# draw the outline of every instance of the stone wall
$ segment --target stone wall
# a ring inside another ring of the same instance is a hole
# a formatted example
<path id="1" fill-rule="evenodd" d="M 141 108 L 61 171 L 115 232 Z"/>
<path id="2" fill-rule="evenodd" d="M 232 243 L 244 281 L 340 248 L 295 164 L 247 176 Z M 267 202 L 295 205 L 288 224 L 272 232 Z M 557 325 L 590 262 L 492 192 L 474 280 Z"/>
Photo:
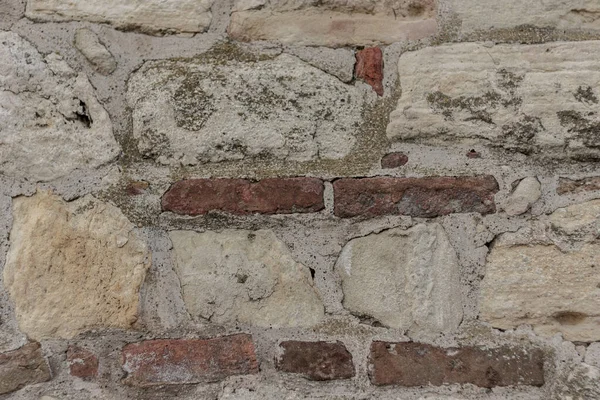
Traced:
<path id="1" fill-rule="evenodd" d="M 360 400 L 579 400 L 600 399 L 600 3 L 594 0 L 0 0 L 0 400 L 158 399 L 207 400 L 299 399 Z"/>

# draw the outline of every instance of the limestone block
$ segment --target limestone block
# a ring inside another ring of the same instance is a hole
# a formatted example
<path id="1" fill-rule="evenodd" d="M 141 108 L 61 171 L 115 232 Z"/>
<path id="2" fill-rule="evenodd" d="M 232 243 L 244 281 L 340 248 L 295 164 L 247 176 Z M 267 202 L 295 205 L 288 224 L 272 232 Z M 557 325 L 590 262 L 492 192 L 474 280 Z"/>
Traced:
<path id="1" fill-rule="evenodd" d="M 195 318 L 202 318 L 218 324 L 232 324 L 239 322 L 246 324 L 265 327 L 313 326 L 324 317 L 324 307 L 313 285 L 310 273 L 307 268 L 293 260 L 287 247 L 270 231 L 226 230 L 220 233 L 210 231 L 202 233 L 190 231 L 171 231 L 170 235 L 174 248 L 176 259 L 176 271 L 181 283 L 183 298 L 189 313 Z"/>
<path id="2" fill-rule="evenodd" d="M 402 93 L 397 108 L 392 114 L 387 130 L 388 137 L 395 140 L 408 140 L 443 145 L 451 141 L 469 144 L 484 143 L 528 154 L 537 153 L 541 156 L 559 158 L 570 157 L 580 159 L 600 157 L 600 141 L 595 133 L 600 123 L 598 112 L 598 87 L 600 83 L 600 41 L 570 43 L 555 43 L 539 45 L 498 45 L 490 47 L 474 43 L 452 44 L 405 53 L 399 59 L 399 70 Z"/>
<path id="3" fill-rule="evenodd" d="M 133 226 L 117 208 L 88 196 L 69 203 L 47 192 L 40 192 L 30 197 L 18 197 L 13 200 L 13 224 L 10 236 L 10 246 L 4 271 L 4 283 L 15 305 L 15 313 L 21 330 L 32 339 L 71 338 L 82 332 L 97 328 L 130 328 L 138 316 L 139 291 L 150 263 L 149 252 L 144 242 L 139 239 L 133 231 Z"/>
<path id="4" fill-rule="evenodd" d="M 342 250 L 335 267 L 342 280 L 342 288 L 344 296 L 343 306 L 355 314 L 373 317 L 384 325 L 400 329 L 422 329 L 432 332 L 450 331 L 458 327 L 462 319 L 463 312 L 458 261 L 455 252 L 440 224 L 418 224 L 407 230 L 397 228 L 351 240 Z"/>
<path id="5" fill-rule="evenodd" d="M 88 29 L 80 29 L 76 32 L 74 43 L 76 47 L 100 73 L 107 75 L 111 73 L 116 69 L 117 65 L 116 61 L 113 56 L 108 50 L 100 41 L 96 34 L 92 31 Z"/>
<path id="6" fill-rule="evenodd" d="M 519 215 L 525 213 L 531 206 L 534 203 L 541 197 L 541 186 L 538 180 L 534 177 L 526 177 L 519 182 L 505 203 L 504 209 L 507 214 L 511 216 Z"/>
<path id="7" fill-rule="evenodd" d="M 55 53 L 44 57 L 28 42 L 12 32 L 0 32 L 0 129 L 0 174 L 37 181 L 47 181 L 67 175 L 77 169 L 95 168 L 112 160 L 119 154 L 119 147 L 113 136 L 111 122 L 108 114 L 96 98 L 94 90 L 85 75 L 76 73 Z"/>

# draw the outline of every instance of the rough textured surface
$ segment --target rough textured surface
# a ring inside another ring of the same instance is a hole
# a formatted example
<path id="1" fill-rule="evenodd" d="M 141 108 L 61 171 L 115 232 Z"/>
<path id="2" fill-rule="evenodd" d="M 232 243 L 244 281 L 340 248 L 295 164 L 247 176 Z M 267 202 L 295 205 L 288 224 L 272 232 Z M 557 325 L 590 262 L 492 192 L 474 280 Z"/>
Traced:
<path id="1" fill-rule="evenodd" d="M 568 372 L 566 378 L 559 382 L 558 387 L 554 393 L 554 399 L 583 400 L 600 398 L 600 369 L 596 367 L 583 363 L 573 366 Z"/>
<path id="2" fill-rule="evenodd" d="M 200 163 L 263 157 L 301 161 L 316 159 L 338 159 L 347 155 L 356 143 L 355 136 L 365 102 L 364 95 L 360 90 L 342 83 L 334 77 L 290 55 L 284 54 L 270 60 L 256 61 L 225 61 L 208 57 L 178 61 L 167 61 L 147 64 L 133 75 L 129 83 L 128 99 L 133 111 L 133 135 L 138 141 L 138 148 L 142 154 L 164 163 L 190 165 Z M 230 49 L 228 54 L 234 54 L 236 49 Z"/>
<path id="3" fill-rule="evenodd" d="M 251 336 L 246 334 L 234 335 L 211 339 L 172 339 L 152 340 L 130 344 L 124 347 L 122 356 L 123 368 L 127 375 L 124 379 L 125 384 L 142 387 L 167 384 L 184 384 L 219 381 L 229 376 L 244 374 L 253 374 L 258 372 L 258 365 Z"/>
<path id="4" fill-rule="evenodd" d="M 356 53 L 355 77 L 363 80 L 367 83 L 372 86 L 373 90 L 380 96 L 382 96 L 384 92 L 383 84 L 382 81 L 384 77 L 383 70 L 383 54 L 380 48 L 376 47 L 366 48 Z"/>
<path id="5" fill-rule="evenodd" d="M 111 73 L 116 69 L 117 65 L 116 61 L 113 56 L 99 40 L 96 34 L 92 31 L 88 29 L 80 29 L 75 34 L 74 45 L 102 75 L 107 75 Z"/>
<path id="6" fill-rule="evenodd" d="M 27 17 L 39 21 L 58 21 L 81 20 L 100 23 L 108 23 L 120 29 L 127 30 L 135 29 L 143 32 L 155 34 L 166 33 L 188 33 L 203 32 L 210 24 L 212 17 L 210 8 L 214 0 L 105 0 L 85 1 L 52 0 L 28 0 L 26 12 Z"/>
<path id="7" fill-rule="evenodd" d="M 398 343 L 374 342 L 371 346 L 370 362 L 372 367 L 371 382 L 377 385 L 388 385 L 417 386 L 470 383 L 478 386 L 490 388 L 498 386 L 521 385 L 543 386 L 544 382 L 544 353 L 538 349 L 506 347 L 487 349 L 474 347 L 452 348 L 442 348 L 415 342 Z"/>
<path id="8" fill-rule="evenodd" d="M 222 211 L 240 215 L 256 213 L 267 214 L 283 214 L 315 212 L 324 209 L 324 201 L 323 197 L 324 187 L 323 183 L 320 179 L 312 178 L 283 178 L 281 179 L 266 179 L 255 183 L 241 179 L 204 179 L 186 180 L 175 183 L 165 194 L 162 199 L 163 210 L 181 214 L 196 215 L 205 214 L 211 211 Z"/>
<path id="9" fill-rule="evenodd" d="M 4 269 L 4 284 L 15 304 L 15 310 L 20 329 L 32 339 L 61 338 L 70 338 L 81 332 L 98 327 L 130 328 L 138 316 L 139 290 L 150 262 L 147 246 L 133 233 L 133 226 L 116 207 L 101 202 L 89 196 L 67 204 L 58 197 L 44 191 L 30 197 L 18 197 L 13 200 L 13 223 L 11 233 L 11 243 Z"/>
<path id="10" fill-rule="evenodd" d="M 31 44 L 14 33 L 0 31 L 0 64 L 2 72 L 0 78 L 0 171 L 3 175 L 45 181 L 67 175 L 77 169 L 95 168 L 112 160 L 119 154 L 119 148 L 112 134 L 112 125 L 108 114 L 97 100 L 93 89 L 85 75 L 75 73 L 56 52 L 43 57 Z"/>
<path id="11" fill-rule="evenodd" d="M 396 153 L 391 153 L 384 156 L 381 160 L 381 168 L 388 169 L 397 168 L 404 165 L 408 162 L 408 156 L 403 153 L 395 152 Z"/>
<path id="12" fill-rule="evenodd" d="M 212 232 L 199 233 L 188 231 L 170 231 L 176 257 L 176 271 L 181 283 L 183 297 L 189 313 L 196 318 L 201 318 L 219 324 L 232 324 L 238 323 L 267 327 L 313 326 L 323 318 L 324 311 L 322 303 L 314 287 L 309 270 L 294 260 L 286 246 L 270 231 L 227 230 L 220 233 Z"/>
<path id="13" fill-rule="evenodd" d="M 98 363 L 99 365 L 98 357 L 91 351 L 78 346 L 70 346 L 67 350 L 67 362 L 69 366 L 69 371 L 72 376 L 84 379 L 94 379 L 98 374 Z"/>
<path id="14" fill-rule="evenodd" d="M 462 319 L 462 300 L 460 292 L 458 261 L 454 250 L 450 244 L 442 227 L 438 224 L 419 224 L 408 230 L 394 229 L 352 240 L 342 250 L 335 267 L 342 280 L 343 300 L 344 307 L 356 314 L 371 317 L 384 325 L 405 330 L 423 330 L 435 332 L 456 330 Z"/>
<path id="15" fill-rule="evenodd" d="M 484 214 L 495 212 L 494 194 L 498 191 L 498 185 L 495 179 L 489 175 L 480 177 L 457 177 L 399 178 L 380 177 L 356 179 L 340 179 L 333 182 L 335 201 L 334 209 L 335 215 L 340 217 L 373 216 L 393 214 L 408 215 L 415 217 L 433 217 L 455 213 L 478 212 Z"/>
<path id="16" fill-rule="evenodd" d="M 277 368 L 284 372 L 300 374 L 312 380 L 322 381 L 340 379 L 349 379 L 355 375 L 355 371 L 352 356 L 341 342 L 332 343 L 324 342 L 314 342 L 284 341 L 280 345 L 284 352 L 277 362 Z"/>
<path id="17" fill-rule="evenodd" d="M 497 45 L 490 47 L 472 43 L 446 45 L 403 54 L 398 64 L 402 93 L 397 108 L 391 115 L 387 130 L 388 138 L 442 144 L 450 140 L 467 143 L 487 143 L 494 146 L 545 157 L 586 159 L 599 157 L 599 143 L 595 134 L 599 121 L 597 113 L 598 95 L 596 89 L 600 81 L 600 41 L 576 43 L 557 43 L 527 46 L 511 45 Z"/>
<path id="18" fill-rule="evenodd" d="M 534 203 L 541 197 L 541 186 L 536 177 L 526 177 L 516 184 L 516 186 L 504 205 L 504 209 L 507 214 L 511 216 L 518 215 L 525 213 L 531 206 Z"/>
<path id="19" fill-rule="evenodd" d="M 561 177 L 558 184 L 557 191 L 558 195 L 574 194 L 591 191 L 596 191 L 600 190 L 600 177 L 590 177 L 577 180 L 566 178 Z"/>
<path id="20" fill-rule="evenodd" d="M 32 342 L 16 350 L 9 352 L 0 354 L 0 394 L 8 393 L 17 390 L 26 385 L 48 381 L 52 378 L 48 364 L 41 351 L 39 343 Z"/>

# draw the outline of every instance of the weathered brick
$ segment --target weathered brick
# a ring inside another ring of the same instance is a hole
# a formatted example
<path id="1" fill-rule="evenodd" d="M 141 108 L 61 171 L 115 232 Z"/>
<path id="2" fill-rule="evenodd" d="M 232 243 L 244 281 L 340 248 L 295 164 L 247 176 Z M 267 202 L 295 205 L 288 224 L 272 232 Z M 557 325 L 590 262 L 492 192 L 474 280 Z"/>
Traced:
<path id="1" fill-rule="evenodd" d="M 383 79 L 383 55 L 381 49 L 377 47 L 373 47 L 371 48 L 366 48 L 360 51 L 356 54 L 355 77 L 363 80 L 367 83 L 372 86 L 373 90 L 380 96 L 382 96 L 384 92 L 382 81 Z"/>
<path id="2" fill-rule="evenodd" d="M 224 337 L 209 339 L 170 339 L 150 340 L 126 345 L 122 352 L 122 365 L 127 374 L 123 383 L 134 386 L 144 387 L 167 384 L 181 384 L 215 382 L 233 375 L 252 374 L 258 372 L 258 365 L 251 336 L 246 333 Z"/>
<path id="3" fill-rule="evenodd" d="M 393 152 L 395 153 L 390 153 L 381 158 L 381 167 L 387 169 L 397 168 L 404 165 L 408 162 L 408 156 L 403 153 L 397 152 Z"/>
<path id="4" fill-rule="evenodd" d="M 335 202 L 334 209 L 335 215 L 341 217 L 394 215 L 409 215 L 415 217 L 433 217 L 455 213 L 462 213 L 475 212 L 486 214 L 495 212 L 494 194 L 498 191 L 498 184 L 493 176 L 478 176 L 476 177 L 443 177 L 409 178 L 376 177 L 372 178 L 352 178 L 336 180 L 333 185 Z"/>
<path id="5" fill-rule="evenodd" d="M 265 179 L 258 182 L 253 182 L 242 179 L 193 179 L 176 182 L 165 194 L 162 199 L 162 206 L 164 211 L 172 211 L 179 214 L 200 215 L 215 210 L 241 215 L 254 213 L 271 214 L 305 213 L 318 211 L 324 208 L 323 192 L 324 186 L 320 179 L 299 177 L 300 178 L 281 178 Z"/>
<path id="6" fill-rule="evenodd" d="M 600 177 L 589 177 L 578 180 L 572 180 L 568 178 L 564 178 L 560 177 L 558 185 L 557 190 L 558 195 L 571 194 L 575 194 L 583 192 L 592 191 L 596 191 L 600 190 Z"/>
<path id="7" fill-rule="evenodd" d="M 93 352 L 78 346 L 70 346 L 67 351 L 67 361 L 71 375 L 77 377 L 84 379 L 91 379 L 96 377 L 98 373 L 98 357 Z"/>
<path id="8" fill-rule="evenodd" d="M 544 382 L 544 354 L 542 350 L 533 348 L 529 349 L 506 346 L 493 349 L 487 349 L 475 347 L 449 348 L 442 348 L 420 343 L 409 342 L 401 343 L 376 342 L 371 344 L 370 365 L 370 379 L 373 384 L 378 385 L 425 386 L 429 385 L 440 386 L 444 384 L 464 384 L 468 383 L 487 388 L 498 386 L 523 385 L 542 386 Z"/>
<path id="9" fill-rule="evenodd" d="M 341 342 L 332 343 L 322 342 L 284 341 L 280 345 L 285 352 L 277 362 L 277 368 L 284 372 L 301 374 L 309 379 L 320 381 L 351 378 L 355 375 L 355 371 L 351 353 L 346 348 Z"/>
<path id="10" fill-rule="evenodd" d="M 50 370 L 44 357 L 41 351 L 40 344 L 36 342 L 31 342 L 16 350 L 0 354 L 0 394 L 8 393 L 19 389 L 27 385 L 43 382 L 47 381 L 51 379 Z"/>

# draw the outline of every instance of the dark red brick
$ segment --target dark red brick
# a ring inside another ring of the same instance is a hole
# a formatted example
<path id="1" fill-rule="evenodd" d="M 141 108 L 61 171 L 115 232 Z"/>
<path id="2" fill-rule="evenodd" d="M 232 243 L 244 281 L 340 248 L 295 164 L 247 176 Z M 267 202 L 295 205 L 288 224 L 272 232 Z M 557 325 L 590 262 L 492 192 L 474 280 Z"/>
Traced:
<path id="1" fill-rule="evenodd" d="M 367 48 L 360 51 L 356 54 L 356 61 L 354 74 L 356 78 L 361 79 L 370 85 L 379 96 L 382 96 L 384 92 L 383 84 L 382 83 L 384 75 L 383 74 L 383 57 L 381 49 L 377 47 Z"/>
<path id="2" fill-rule="evenodd" d="M 216 382 L 233 375 L 253 374 L 259 372 L 252 337 L 246 333 L 224 337 L 209 339 L 171 339 L 151 340 L 127 345 L 123 348 L 122 355 L 123 368 L 127 373 L 124 383 L 135 386 L 143 387 L 168 384 L 182 384 Z"/>
<path id="3" fill-rule="evenodd" d="M 404 165 L 408 162 L 408 156 L 403 153 L 397 152 L 393 152 L 395 153 L 390 153 L 384 156 L 381 160 L 381 167 L 387 169 L 397 168 Z"/>
<path id="4" fill-rule="evenodd" d="M 415 178 L 400 178 L 384 177 L 339 179 L 334 182 L 334 215 L 341 217 L 395 215 L 409 215 L 415 217 L 434 217 L 446 215 L 452 213 L 462 213 L 475 212 L 486 214 L 495 212 L 494 194 L 498 191 L 498 184 L 493 176 L 480 176 L 478 177 L 437 177 Z"/>
<path id="5" fill-rule="evenodd" d="M 222 211 L 240 215 L 256 213 L 267 214 L 281 214 L 317 212 L 324 208 L 323 192 L 325 188 L 321 179 L 300 177 L 298 178 L 281 178 L 265 179 L 258 182 L 252 182 L 242 179 L 193 179 L 180 181 L 174 184 L 165 194 L 162 199 L 162 206 L 164 211 L 172 211 L 179 214 L 194 215 L 206 214 L 210 211 Z"/>
<path id="6" fill-rule="evenodd" d="M 8 393 L 19 389 L 27 385 L 49 381 L 51 378 L 50 370 L 40 348 L 40 344 L 36 342 L 32 342 L 27 344 L 16 350 L 0 354 L 0 394 Z"/>
<path id="7" fill-rule="evenodd" d="M 98 373 L 98 364 L 99 364 L 97 356 L 92 352 L 78 346 L 70 346 L 67 351 L 67 361 L 71 375 L 87 380 L 87 379 L 91 379 L 96 377 Z"/>
<path id="8" fill-rule="evenodd" d="M 400 343 L 372 342 L 369 367 L 371 382 L 376 385 L 398 385 L 410 387 L 431 385 L 438 386 L 446 384 L 473 384 L 477 386 L 489 388 L 500 386 L 525 385 L 540 386 L 544 385 L 544 354 L 542 350 L 533 348 L 527 349 L 507 346 L 493 349 L 487 349 L 475 347 L 449 348 L 441 348 L 425 344 L 410 342 Z"/>
<path id="9" fill-rule="evenodd" d="M 280 344 L 284 352 L 280 359 L 277 362 L 277 368 L 284 372 L 301 374 L 307 378 L 313 380 L 320 381 L 351 378 L 355 375 L 355 371 L 352 356 L 341 342 L 332 343 L 324 342 L 285 341 Z"/>
<path id="10" fill-rule="evenodd" d="M 557 191 L 558 195 L 570 194 L 574 194 L 591 191 L 596 191 L 600 190 L 600 177 L 591 177 L 585 178 L 578 180 L 573 180 L 566 178 L 561 177 L 558 184 Z"/>

